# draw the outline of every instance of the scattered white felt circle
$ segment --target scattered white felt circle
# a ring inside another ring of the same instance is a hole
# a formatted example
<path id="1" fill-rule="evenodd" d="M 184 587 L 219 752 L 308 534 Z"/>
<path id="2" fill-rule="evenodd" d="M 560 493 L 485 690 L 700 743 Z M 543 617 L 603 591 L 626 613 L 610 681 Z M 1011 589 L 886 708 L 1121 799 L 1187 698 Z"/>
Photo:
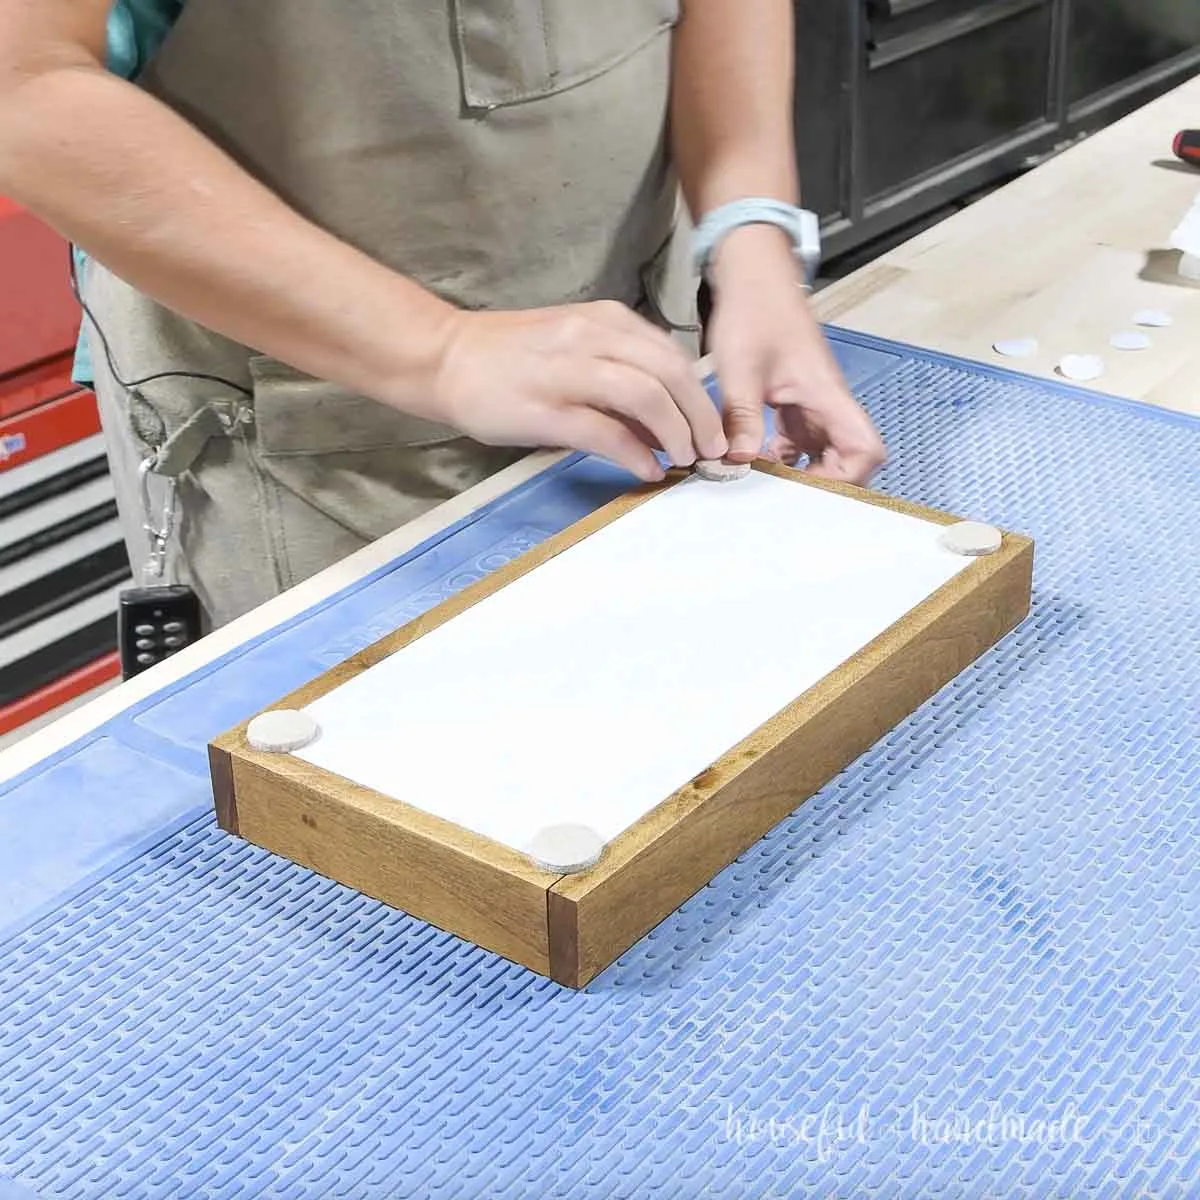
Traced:
<path id="1" fill-rule="evenodd" d="M 1002 535 L 1000 530 L 986 523 L 971 521 L 962 521 L 945 527 L 939 537 L 939 541 L 947 549 L 959 555 L 982 555 L 992 553 L 999 549 L 1002 543 Z"/>
<path id="2" fill-rule="evenodd" d="M 318 731 L 317 722 L 305 712 L 297 710 L 277 709 L 258 714 L 247 725 L 247 740 L 253 748 L 268 752 L 287 752 L 307 746 L 316 738 Z"/>
<path id="3" fill-rule="evenodd" d="M 578 872 L 591 867 L 598 861 L 605 847 L 605 841 L 597 831 L 586 825 L 574 823 L 564 823 L 544 827 L 532 838 L 525 851 L 536 864 L 546 870 L 564 873 Z"/>
<path id="4" fill-rule="evenodd" d="M 1022 358 L 1031 356 L 1037 353 L 1039 346 L 1038 339 L 1031 337 L 1003 339 L 993 342 L 993 349 L 1002 356 Z"/>
<path id="5" fill-rule="evenodd" d="M 1112 335 L 1110 339 L 1110 345 L 1119 350 L 1130 351 L 1142 350 L 1151 347 L 1151 338 L 1147 334 L 1137 331 L 1121 331 Z"/>
<path id="6" fill-rule="evenodd" d="M 1086 382 L 1100 377 L 1104 372 L 1104 362 L 1098 355 L 1087 355 L 1067 354 L 1059 361 L 1057 369 L 1061 375 L 1068 379 L 1079 382 Z"/>
<path id="7" fill-rule="evenodd" d="M 1135 313 L 1132 320 L 1136 325 L 1150 327 L 1169 327 L 1173 322 L 1173 318 L 1167 313 L 1160 310 L 1144 309 Z"/>
<path id="8" fill-rule="evenodd" d="M 743 478 L 750 473 L 751 465 L 747 463 L 729 463 L 722 460 L 698 460 L 695 465 L 695 472 L 703 479 L 716 482 L 725 482 Z"/>

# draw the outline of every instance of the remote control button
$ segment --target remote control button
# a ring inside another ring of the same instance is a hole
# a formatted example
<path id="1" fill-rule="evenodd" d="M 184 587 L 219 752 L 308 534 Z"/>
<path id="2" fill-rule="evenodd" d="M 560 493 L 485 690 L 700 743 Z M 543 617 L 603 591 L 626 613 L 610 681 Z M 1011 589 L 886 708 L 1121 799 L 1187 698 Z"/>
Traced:
<path id="1" fill-rule="evenodd" d="M 184 628 L 183 624 L 178 621 L 168 621 L 163 626 L 164 633 L 175 634 L 182 632 Z"/>
<path id="2" fill-rule="evenodd" d="M 149 665 L 155 663 L 155 655 L 148 653 L 142 653 L 137 656 L 136 661 L 142 665 Z"/>
<path id="3" fill-rule="evenodd" d="M 164 639 L 165 645 L 170 648 L 175 648 L 185 645 L 186 639 L 180 636 L 169 636 Z"/>
<path id="4" fill-rule="evenodd" d="M 140 637 L 145 637 L 152 636 L 157 632 L 155 626 L 148 624 L 140 624 L 134 627 L 135 634 Z"/>
<path id="5" fill-rule="evenodd" d="M 139 638 L 135 644 L 137 650 L 153 650 L 155 647 L 155 641 L 151 638 Z"/>

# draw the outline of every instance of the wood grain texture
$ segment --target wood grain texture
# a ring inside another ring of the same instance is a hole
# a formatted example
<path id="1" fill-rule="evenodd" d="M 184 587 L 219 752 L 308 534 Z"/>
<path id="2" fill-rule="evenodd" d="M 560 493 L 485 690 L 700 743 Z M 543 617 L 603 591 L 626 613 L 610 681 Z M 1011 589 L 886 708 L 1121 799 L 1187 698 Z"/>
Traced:
<path id="1" fill-rule="evenodd" d="M 1020 622 L 1029 610 L 1034 550 L 1031 540 L 1008 532 L 999 551 L 978 560 L 610 844 L 599 864 L 588 872 L 564 877 L 552 887 L 549 902 L 551 975 L 566 986 L 582 987 L 714 876 Z M 868 502 L 946 523 L 957 519 L 902 501 L 871 494 Z M 846 485 L 805 482 L 846 492 Z M 773 474 L 793 474 L 786 468 L 767 467 Z"/>
<path id="2" fill-rule="evenodd" d="M 224 746 L 213 743 L 208 749 L 209 766 L 214 800 L 215 815 L 219 827 L 234 834 L 238 834 L 239 830 L 238 825 L 232 759 L 230 752 Z"/>
<path id="3" fill-rule="evenodd" d="M 469 831 L 338 777 L 289 755 L 272 756 L 248 748 L 231 754 L 240 837 L 541 973 L 549 974 L 546 891 L 559 876 L 538 870 L 522 855 Z"/>
<path id="4" fill-rule="evenodd" d="M 1200 77 L 1195 77 L 817 293 L 812 302 L 819 318 L 843 327 L 1059 381 L 1054 368 L 1065 353 L 1093 353 L 1105 359 L 1106 373 L 1087 388 L 1183 411 L 1200 412 L 1200 285 L 1177 276 L 1179 253 L 1167 247 L 1170 234 L 1200 190 L 1200 176 L 1173 158 L 1170 144 L 1176 130 L 1200 126 Z M 1152 351 L 1118 352 L 1108 345 L 1110 334 L 1129 327 L 1134 312 L 1143 308 L 1165 309 L 1176 319 L 1170 329 L 1152 330 Z M 1005 359 L 991 349 L 997 338 L 1036 336 L 1041 346 L 1033 358 Z"/>

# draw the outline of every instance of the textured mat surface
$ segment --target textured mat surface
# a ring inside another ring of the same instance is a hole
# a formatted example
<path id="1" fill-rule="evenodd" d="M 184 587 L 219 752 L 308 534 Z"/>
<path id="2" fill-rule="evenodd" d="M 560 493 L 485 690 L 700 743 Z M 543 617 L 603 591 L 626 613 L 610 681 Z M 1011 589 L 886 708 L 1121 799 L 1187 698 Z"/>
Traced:
<path id="1" fill-rule="evenodd" d="M 883 489 L 1028 532 L 1038 540 L 1034 610 L 1028 621 L 578 994 L 220 833 L 208 817 L 203 742 L 214 733 L 573 520 L 627 485 L 618 473 L 584 460 L 541 479 L 335 601 L 131 712 L 0 793 L 0 1169 L 20 1196 L 99 1198 L 667 1197 L 1190 1196 L 1200 1194 L 1200 928 L 1200 423 L 839 333 L 838 350 L 892 448 Z"/>

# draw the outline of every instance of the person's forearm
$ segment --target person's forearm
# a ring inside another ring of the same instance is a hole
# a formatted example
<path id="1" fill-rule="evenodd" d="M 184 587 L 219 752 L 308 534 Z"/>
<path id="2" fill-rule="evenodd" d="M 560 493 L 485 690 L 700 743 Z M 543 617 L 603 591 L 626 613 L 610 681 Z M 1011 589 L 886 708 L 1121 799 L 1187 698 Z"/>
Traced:
<path id="1" fill-rule="evenodd" d="M 681 19 L 675 31 L 672 104 L 673 156 L 689 209 L 696 220 L 718 205 L 746 196 L 767 196 L 794 203 L 800 198 L 793 135 L 793 35 L 792 0 L 683 0 Z"/>
<path id="2" fill-rule="evenodd" d="M 170 109 L 97 65 L 67 63 L 14 80 L 6 74 L 0 99 L 0 189 L 138 289 L 205 326 L 307 372 L 429 417 L 430 380 L 451 306 L 304 220 Z"/>

